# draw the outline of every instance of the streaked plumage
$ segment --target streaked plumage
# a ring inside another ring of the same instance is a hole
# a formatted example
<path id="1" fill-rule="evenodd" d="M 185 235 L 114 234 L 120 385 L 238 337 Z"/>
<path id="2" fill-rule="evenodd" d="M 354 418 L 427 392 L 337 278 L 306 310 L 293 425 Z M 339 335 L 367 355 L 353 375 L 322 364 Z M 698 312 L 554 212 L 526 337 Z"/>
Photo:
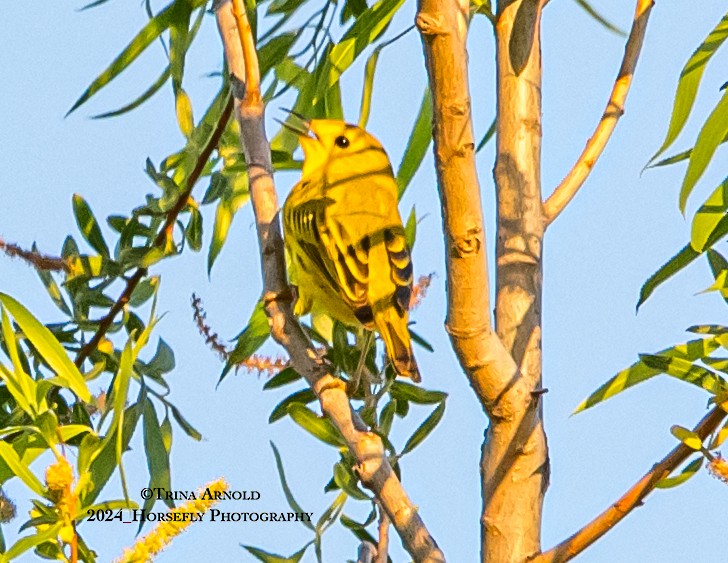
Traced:
<path id="1" fill-rule="evenodd" d="M 290 257 L 292 283 L 299 288 L 295 314 L 302 315 L 314 310 L 323 312 L 350 326 L 359 326 L 378 331 L 384 340 L 388 356 L 398 374 L 419 381 L 420 375 L 412 351 L 408 328 L 408 309 L 413 279 L 412 264 L 398 207 L 397 186 L 388 157 L 380 143 L 362 128 L 336 120 L 304 120 L 305 130 L 298 131 L 305 156 L 301 181 L 292 190 L 283 207 L 283 222 L 286 246 Z"/>

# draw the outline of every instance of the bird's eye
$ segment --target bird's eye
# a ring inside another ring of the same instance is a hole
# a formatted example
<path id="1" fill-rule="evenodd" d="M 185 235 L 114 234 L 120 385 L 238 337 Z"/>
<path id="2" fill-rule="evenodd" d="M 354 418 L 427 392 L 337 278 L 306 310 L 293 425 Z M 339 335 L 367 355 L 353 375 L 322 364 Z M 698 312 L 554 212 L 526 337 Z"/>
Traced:
<path id="1" fill-rule="evenodd" d="M 335 145 L 339 147 L 340 148 L 346 148 L 349 146 L 350 142 L 347 137 L 343 136 L 336 137 L 335 141 Z"/>

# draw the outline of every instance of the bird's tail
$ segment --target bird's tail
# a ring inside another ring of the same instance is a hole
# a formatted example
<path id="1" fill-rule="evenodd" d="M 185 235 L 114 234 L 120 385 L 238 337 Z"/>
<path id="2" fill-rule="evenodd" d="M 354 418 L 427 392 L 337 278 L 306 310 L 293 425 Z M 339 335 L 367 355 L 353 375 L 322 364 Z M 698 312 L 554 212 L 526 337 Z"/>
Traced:
<path id="1" fill-rule="evenodd" d="M 397 374 L 411 379 L 415 382 L 421 382 L 421 376 L 412 350 L 411 341 L 407 325 L 406 315 L 401 316 L 393 306 L 379 312 L 375 317 L 375 323 L 384 341 L 388 357 L 392 363 Z"/>

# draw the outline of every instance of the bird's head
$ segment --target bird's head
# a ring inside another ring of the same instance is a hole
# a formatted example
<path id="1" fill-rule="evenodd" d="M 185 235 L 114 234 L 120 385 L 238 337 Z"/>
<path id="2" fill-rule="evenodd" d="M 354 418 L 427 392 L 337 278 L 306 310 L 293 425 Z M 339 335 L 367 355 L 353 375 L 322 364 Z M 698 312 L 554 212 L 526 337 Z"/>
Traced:
<path id="1" fill-rule="evenodd" d="M 391 165 L 384 149 L 379 141 L 361 127 L 332 119 L 319 119 L 307 120 L 293 113 L 302 122 L 300 127 L 283 124 L 299 135 L 299 141 L 304 152 L 303 178 L 323 171 L 329 181 L 337 181 L 374 173 L 385 173 L 392 174 Z"/>

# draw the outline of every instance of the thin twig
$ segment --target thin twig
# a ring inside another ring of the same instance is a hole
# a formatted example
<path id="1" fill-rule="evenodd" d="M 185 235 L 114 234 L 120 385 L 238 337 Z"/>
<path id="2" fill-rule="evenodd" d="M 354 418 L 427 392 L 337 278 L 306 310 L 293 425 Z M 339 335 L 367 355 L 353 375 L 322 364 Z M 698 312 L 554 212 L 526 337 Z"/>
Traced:
<path id="1" fill-rule="evenodd" d="M 631 31 L 625 47 L 625 52 L 617 79 L 614 85 L 605 111 L 591 138 L 571 170 L 544 203 L 544 216 L 548 225 L 561 213 L 576 194 L 591 172 L 596 162 L 604 150 L 620 118 L 624 113 L 624 105 L 631 85 L 637 62 L 639 58 L 650 13 L 654 4 L 654 0 L 637 0 L 635 15 Z"/>
<path id="2" fill-rule="evenodd" d="M 611 529 L 634 509 L 642 504 L 644 500 L 654 489 L 656 483 L 670 474 L 695 451 L 682 443 L 671 451 L 668 455 L 655 465 L 617 501 L 579 531 L 555 547 L 530 559 L 530 563 L 562 563 L 572 559 L 605 534 Z M 720 406 L 716 406 L 699 422 L 693 430 L 704 441 L 721 423 L 727 414 Z"/>
<path id="3" fill-rule="evenodd" d="M 0 250 L 9 257 L 22 259 L 38 270 L 43 271 L 59 271 L 68 272 L 70 269 L 68 262 L 63 258 L 46 255 L 39 252 L 34 248 L 33 250 L 27 250 L 14 243 L 8 243 L 0 238 Z"/>
<path id="4" fill-rule="evenodd" d="M 240 139 L 248 169 L 251 199 L 256 221 L 264 288 L 263 297 L 273 338 L 286 349 L 296 370 L 305 378 L 318 398 L 324 415 L 335 425 L 358 463 L 356 469 L 363 485 L 372 491 L 387 513 L 407 550 L 415 561 L 425 563 L 444 562 L 445 558 L 427 529 L 415 506 L 407 495 L 388 461 L 381 438 L 369 430 L 351 406 L 344 381 L 331 375 L 331 368 L 317 352 L 293 314 L 291 293 L 287 280 L 277 195 L 274 182 L 270 148 L 264 126 L 264 104 L 259 93 L 250 90 L 259 86 L 257 55 L 256 50 L 245 47 L 253 44 L 248 22 L 239 20 L 247 18 L 241 0 L 225 1 L 214 3 L 219 30 L 232 78 L 237 120 L 240 126 Z"/>
<path id="5" fill-rule="evenodd" d="M 233 109 L 232 97 L 229 97 L 218 122 L 207 144 L 203 149 L 200 154 L 194 168 L 187 179 L 187 187 L 177 200 L 174 206 L 167 212 L 164 225 L 153 241 L 153 247 L 164 247 L 172 235 L 172 231 L 179 214 L 187 204 L 192 191 L 203 171 L 212 153 L 217 146 L 229 120 Z M 146 275 L 148 271 L 146 267 L 139 267 L 128 280 L 122 293 L 106 315 L 101 319 L 98 329 L 89 342 L 82 347 L 76 358 L 75 364 L 80 367 L 84 361 L 96 348 L 108 330 L 117 315 L 128 302 L 135 288 Z"/>
<path id="6" fill-rule="evenodd" d="M 378 544 L 376 548 L 376 556 L 373 563 L 387 563 L 388 559 L 389 533 L 390 519 L 384 510 L 379 505 L 380 517 L 378 528 L 379 537 L 378 540 Z"/>

